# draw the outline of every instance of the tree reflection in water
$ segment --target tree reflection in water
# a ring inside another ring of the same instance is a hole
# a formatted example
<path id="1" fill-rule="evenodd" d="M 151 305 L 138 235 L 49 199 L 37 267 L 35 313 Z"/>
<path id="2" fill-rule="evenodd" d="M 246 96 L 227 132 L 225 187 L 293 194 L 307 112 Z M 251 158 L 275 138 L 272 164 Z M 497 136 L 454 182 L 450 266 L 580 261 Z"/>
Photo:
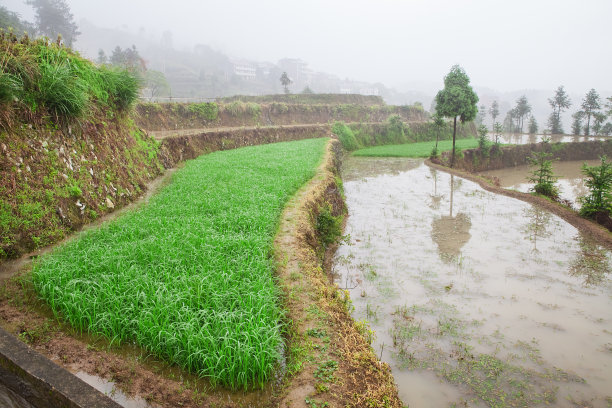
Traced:
<path id="1" fill-rule="evenodd" d="M 450 194 L 450 202 L 449 215 L 436 218 L 432 221 L 432 230 L 431 234 L 433 241 L 437 244 L 440 257 L 444 262 L 448 263 L 455 262 L 459 257 L 461 253 L 461 249 L 470 239 L 471 219 L 467 214 L 459 213 L 453 217 L 453 196 L 455 188 L 461 187 L 460 179 L 456 185 L 452 174 L 450 184 L 451 189 Z"/>
<path id="2" fill-rule="evenodd" d="M 524 216 L 530 220 L 521 230 L 526 235 L 526 239 L 532 241 L 533 245 L 532 251 L 536 254 L 540 252 L 537 247 L 538 238 L 547 238 L 552 234 L 548 229 L 552 216 L 550 212 L 541 208 L 532 205 L 524 210 Z"/>
<path id="3" fill-rule="evenodd" d="M 602 283 L 606 276 L 610 271 L 610 261 L 604 249 L 598 245 L 579 235 L 578 239 L 580 250 L 575 259 L 571 261 L 569 269 L 569 274 L 578 277 L 583 277 L 585 286 L 596 286 Z"/>

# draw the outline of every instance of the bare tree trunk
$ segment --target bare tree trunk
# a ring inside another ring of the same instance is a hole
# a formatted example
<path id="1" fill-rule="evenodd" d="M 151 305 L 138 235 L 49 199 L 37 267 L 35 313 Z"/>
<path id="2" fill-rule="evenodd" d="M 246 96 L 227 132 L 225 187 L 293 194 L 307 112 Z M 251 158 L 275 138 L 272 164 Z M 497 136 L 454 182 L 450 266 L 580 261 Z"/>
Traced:
<path id="1" fill-rule="evenodd" d="M 453 138 L 452 150 L 451 161 L 451 166 L 449 167 L 453 168 L 454 167 L 455 155 L 455 148 L 456 132 L 457 118 L 455 115 L 454 119 Z"/>

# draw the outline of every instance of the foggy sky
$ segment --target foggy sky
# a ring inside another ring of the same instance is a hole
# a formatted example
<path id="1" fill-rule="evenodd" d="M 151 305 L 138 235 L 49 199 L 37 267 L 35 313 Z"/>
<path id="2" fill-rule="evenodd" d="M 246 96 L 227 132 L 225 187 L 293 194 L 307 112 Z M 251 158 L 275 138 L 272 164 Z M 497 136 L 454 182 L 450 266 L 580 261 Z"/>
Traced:
<path id="1" fill-rule="evenodd" d="M 284 57 L 300 58 L 309 62 L 311 68 L 351 79 L 382 83 L 403 89 L 432 90 L 441 88 L 443 77 L 454 63 L 462 65 L 476 86 L 502 91 L 522 89 L 553 89 L 563 84 L 568 91 L 583 94 L 592 87 L 603 93 L 612 90 L 612 63 L 610 19 L 612 15 L 612 0 L 324 0 L 179 0 L 169 1 L 147 0 L 68 0 L 77 23 L 83 18 L 103 27 L 127 29 L 135 33 L 143 28 L 146 33 L 161 36 L 162 31 L 171 30 L 176 48 L 185 48 L 203 42 L 234 57 L 275 62 Z M 33 19 L 31 9 L 20 0 L 1 0 L 2 4 L 29 20 Z"/>

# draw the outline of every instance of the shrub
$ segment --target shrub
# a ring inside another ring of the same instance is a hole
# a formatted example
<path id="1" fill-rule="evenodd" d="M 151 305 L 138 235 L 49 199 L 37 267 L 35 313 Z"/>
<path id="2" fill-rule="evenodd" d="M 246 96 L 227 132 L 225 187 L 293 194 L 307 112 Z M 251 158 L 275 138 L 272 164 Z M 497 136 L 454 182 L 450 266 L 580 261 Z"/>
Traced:
<path id="1" fill-rule="evenodd" d="M 108 93 L 114 104 L 119 110 L 125 110 L 132 106 L 138 98 L 141 83 L 141 79 L 136 73 L 123 69 L 114 69 L 110 70 L 107 70 L 105 75 L 106 77 Z"/>
<path id="2" fill-rule="evenodd" d="M 0 104 L 3 104 L 13 102 L 17 98 L 18 94 L 22 91 L 23 85 L 19 77 L 13 75 L 6 72 L 0 71 Z"/>
<path id="3" fill-rule="evenodd" d="M 219 109 L 217 103 L 213 102 L 208 103 L 199 103 L 191 104 L 187 107 L 189 111 L 196 114 L 202 118 L 208 121 L 214 121 L 218 119 L 218 111 Z"/>
<path id="4" fill-rule="evenodd" d="M 248 102 L 245 107 L 246 113 L 256 119 L 260 116 L 261 112 L 261 108 L 259 104 L 252 102 Z"/>
<path id="5" fill-rule="evenodd" d="M 81 116 L 85 110 L 88 102 L 87 88 L 83 80 L 73 75 L 71 71 L 70 67 L 67 63 L 51 64 L 43 61 L 40 66 L 40 77 L 38 83 L 38 99 L 49 109 L 58 116 L 62 116 L 73 118 Z"/>
<path id="6" fill-rule="evenodd" d="M 585 184 L 589 189 L 589 195 L 578 198 L 582 205 L 580 212 L 583 216 L 591 217 L 600 212 L 608 213 L 612 212 L 612 162 L 608 162 L 605 155 L 601 159 L 601 165 L 597 166 L 589 166 L 584 164 L 581 171 L 586 175 Z"/>
<path id="7" fill-rule="evenodd" d="M 489 156 L 490 146 L 490 141 L 489 141 L 487 136 L 488 132 L 488 130 L 485 125 L 480 125 L 478 129 L 479 138 L 478 142 L 480 151 L 483 157 L 487 157 Z"/>
<path id="8" fill-rule="evenodd" d="M 551 161 L 552 154 L 545 152 L 534 152 L 529 159 L 530 165 L 537 167 L 529 174 L 531 174 L 528 178 L 529 181 L 535 183 L 534 187 L 531 189 L 535 192 L 551 198 L 557 198 L 559 193 L 558 188 L 555 184 L 557 178 L 554 174 L 552 168 L 552 159 Z"/>
<path id="9" fill-rule="evenodd" d="M 337 242 L 342 233 L 342 216 L 333 216 L 331 206 L 329 203 L 325 203 L 321 209 L 317 217 L 316 228 L 320 240 L 324 247 Z"/>
<path id="10" fill-rule="evenodd" d="M 236 117 L 240 115 L 246 111 L 246 107 L 244 103 L 240 101 L 234 101 L 224 106 L 224 110 L 230 114 L 232 116 Z"/>
<path id="11" fill-rule="evenodd" d="M 336 122 L 332 128 L 332 133 L 336 135 L 344 148 L 349 151 L 355 150 L 359 148 L 356 138 L 351 129 L 342 122 Z"/>

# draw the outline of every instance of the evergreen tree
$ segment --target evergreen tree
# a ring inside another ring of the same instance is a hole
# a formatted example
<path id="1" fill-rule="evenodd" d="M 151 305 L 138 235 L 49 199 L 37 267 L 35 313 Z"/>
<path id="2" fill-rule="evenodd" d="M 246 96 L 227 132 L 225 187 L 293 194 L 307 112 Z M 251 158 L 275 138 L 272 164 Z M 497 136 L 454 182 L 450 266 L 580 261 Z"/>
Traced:
<path id="1" fill-rule="evenodd" d="M 9 10 L 4 6 L 0 6 L 0 29 L 7 31 L 11 31 L 16 34 L 20 35 L 24 33 L 34 34 L 35 30 L 34 26 L 30 23 L 21 19 L 18 13 L 13 12 Z"/>
<path id="2" fill-rule="evenodd" d="M 575 135 L 579 135 L 581 131 L 582 127 L 582 121 L 584 117 L 584 112 L 582 111 L 576 111 L 572 116 L 573 121 L 572 124 L 572 134 Z"/>
<path id="3" fill-rule="evenodd" d="M 525 95 L 523 95 L 517 100 L 516 105 L 514 109 L 514 116 L 517 121 L 517 130 L 522 133 L 523 131 L 524 118 L 530 113 L 532 109 Z"/>
<path id="4" fill-rule="evenodd" d="M 548 125 L 550 129 L 552 134 L 562 134 L 564 133 L 560 116 L 563 111 L 571 106 L 571 102 L 568 95 L 565 91 L 563 86 L 559 86 L 555 92 L 554 98 L 549 98 L 548 101 L 553 110 L 550 116 L 548 121 Z"/>
<path id="5" fill-rule="evenodd" d="M 528 124 L 529 134 L 536 134 L 538 131 L 538 125 L 536 120 L 534 116 L 532 115 L 531 114 L 530 119 Z"/>
<path id="6" fill-rule="evenodd" d="M 35 9 L 36 26 L 38 33 L 52 39 L 60 34 L 66 46 L 71 46 L 76 38 L 80 33 L 77 25 L 74 21 L 74 18 L 66 1 L 64 0 L 28 0 L 27 3 Z"/>
<path id="7" fill-rule="evenodd" d="M 595 89 L 591 89 L 585 96 L 582 102 L 581 106 L 587 121 L 585 128 L 585 136 L 590 136 L 590 120 L 594 113 L 601 109 L 600 98 L 599 94 L 597 93 Z"/>
<path id="8" fill-rule="evenodd" d="M 489 110 L 489 114 L 490 114 L 492 118 L 492 121 L 493 127 L 496 122 L 496 118 L 498 117 L 500 113 L 499 110 L 499 106 L 497 101 L 495 99 L 492 103 L 491 107 Z"/>
<path id="9" fill-rule="evenodd" d="M 477 113 L 477 107 L 478 97 L 469 84 L 470 80 L 466 73 L 459 65 L 454 65 L 444 79 L 444 89 L 440 90 L 435 97 L 436 101 L 436 111 L 439 116 L 453 118 L 453 143 L 450 166 L 454 167 L 457 118 L 462 123 L 473 120 Z"/>
<path id="10" fill-rule="evenodd" d="M 284 89 L 285 94 L 290 94 L 288 86 L 293 82 L 288 76 L 286 72 L 283 72 L 280 78 L 280 81 Z"/>

